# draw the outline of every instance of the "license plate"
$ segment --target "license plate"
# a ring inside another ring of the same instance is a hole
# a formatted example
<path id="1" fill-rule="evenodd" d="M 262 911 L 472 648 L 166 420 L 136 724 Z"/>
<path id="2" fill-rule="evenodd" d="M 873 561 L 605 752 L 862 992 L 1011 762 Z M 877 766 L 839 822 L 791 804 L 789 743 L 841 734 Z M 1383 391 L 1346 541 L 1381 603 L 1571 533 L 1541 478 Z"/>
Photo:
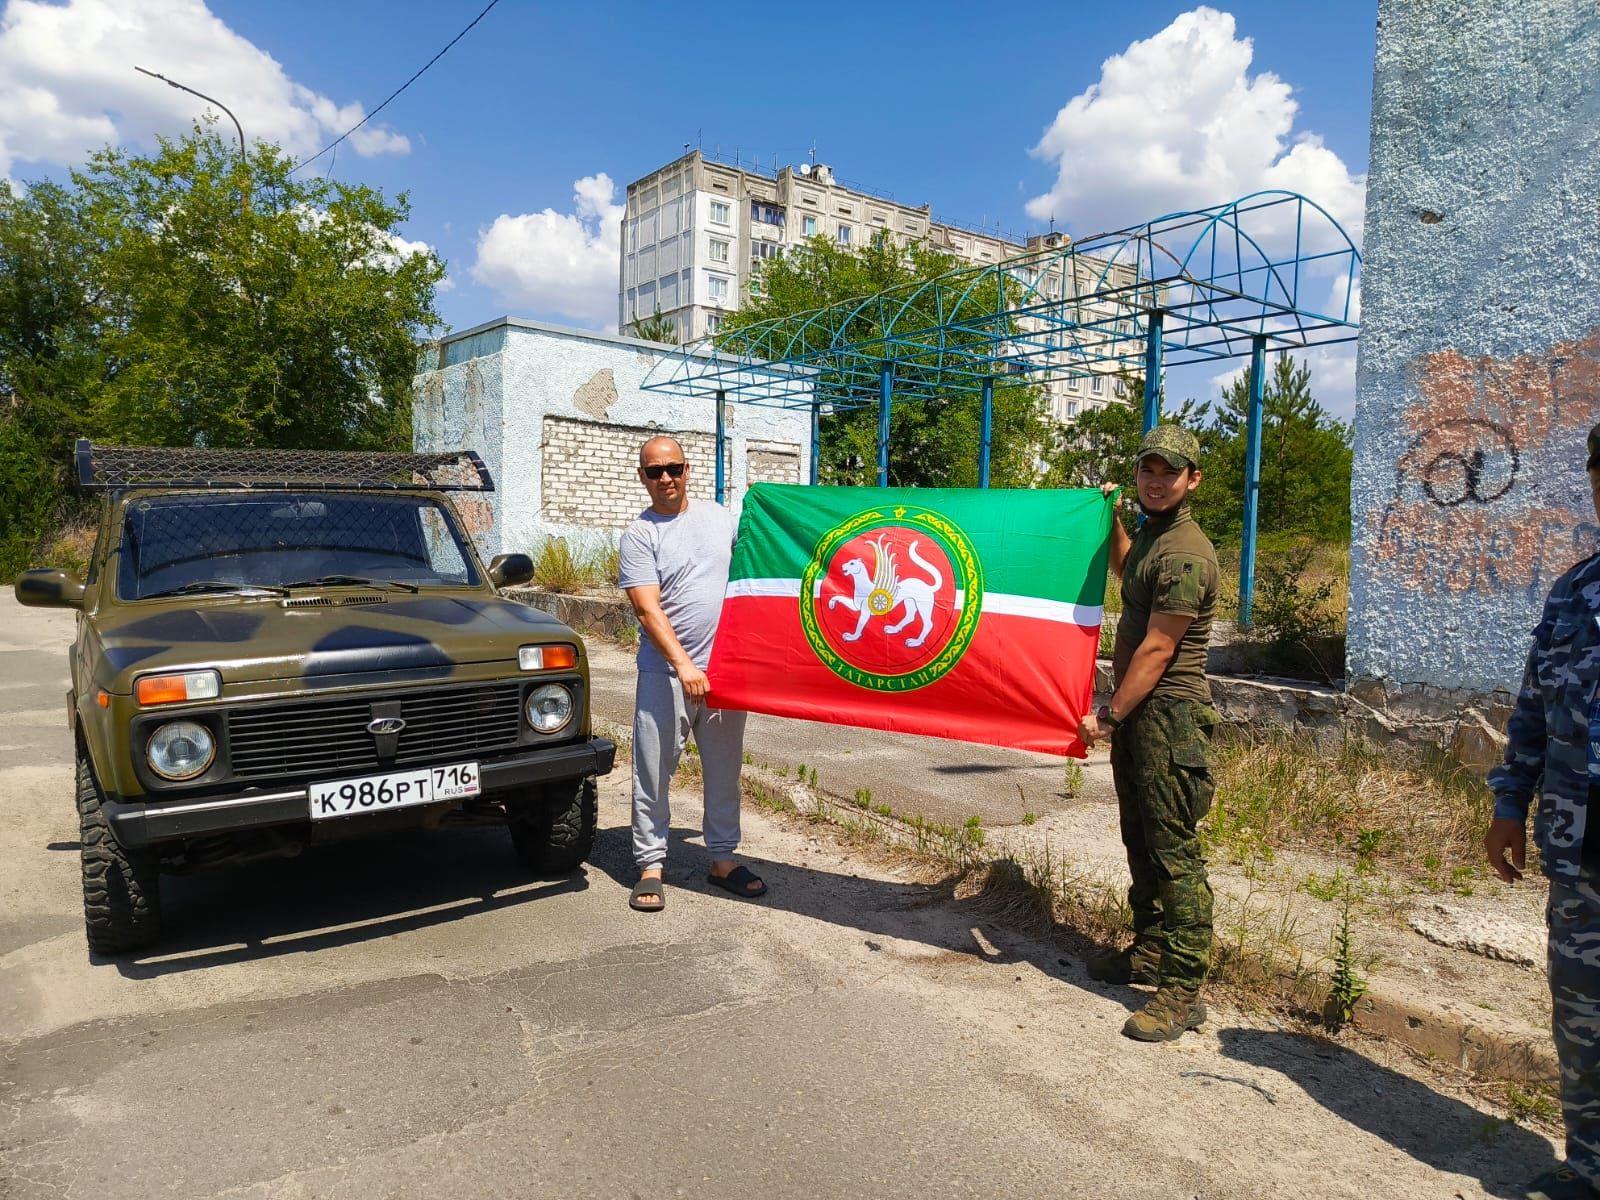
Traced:
<path id="1" fill-rule="evenodd" d="M 310 815 L 313 820 L 338 817 L 457 799 L 480 794 L 478 763 L 464 763 L 312 784 L 309 790 Z"/>

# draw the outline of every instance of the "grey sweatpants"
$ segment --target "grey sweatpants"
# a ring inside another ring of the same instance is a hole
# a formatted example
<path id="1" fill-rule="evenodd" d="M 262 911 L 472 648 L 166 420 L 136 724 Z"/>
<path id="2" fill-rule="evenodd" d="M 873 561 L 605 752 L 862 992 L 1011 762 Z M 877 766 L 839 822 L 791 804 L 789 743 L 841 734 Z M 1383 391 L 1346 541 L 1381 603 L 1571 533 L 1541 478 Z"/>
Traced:
<path id="1" fill-rule="evenodd" d="M 704 842 L 713 860 L 730 860 L 740 841 L 740 779 L 745 712 L 708 708 L 702 699 L 685 697 L 677 675 L 657 672 L 639 672 L 636 688 L 636 708 L 633 730 L 633 843 L 635 860 L 640 869 L 660 867 L 666 859 L 670 821 L 669 785 L 691 733 L 697 746 L 704 778 Z"/>

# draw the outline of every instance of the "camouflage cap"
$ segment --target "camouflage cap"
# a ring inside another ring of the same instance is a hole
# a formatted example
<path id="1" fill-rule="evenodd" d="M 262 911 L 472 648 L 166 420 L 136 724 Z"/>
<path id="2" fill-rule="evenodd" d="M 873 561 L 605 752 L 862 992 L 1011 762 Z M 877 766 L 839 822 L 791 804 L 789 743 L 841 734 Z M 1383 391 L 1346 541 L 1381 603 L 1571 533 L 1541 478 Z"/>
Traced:
<path id="1" fill-rule="evenodd" d="M 1593 469 L 1600 466 L 1600 424 L 1596 424 L 1589 432 L 1587 438 L 1587 456 L 1586 469 Z"/>
<path id="2" fill-rule="evenodd" d="M 1140 444 L 1135 458 L 1136 462 L 1151 454 L 1158 455 L 1177 470 L 1189 466 L 1198 467 L 1200 454 L 1198 441 L 1194 434 L 1177 424 L 1165 423 L 1156 426 L 1147 433 Z"/>

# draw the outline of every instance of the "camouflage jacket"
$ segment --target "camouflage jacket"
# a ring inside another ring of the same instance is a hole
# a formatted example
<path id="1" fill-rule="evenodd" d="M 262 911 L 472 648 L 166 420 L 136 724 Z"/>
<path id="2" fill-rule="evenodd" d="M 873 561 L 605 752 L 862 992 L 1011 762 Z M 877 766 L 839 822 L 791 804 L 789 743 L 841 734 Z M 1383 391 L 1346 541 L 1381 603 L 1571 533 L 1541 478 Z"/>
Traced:
<path id="1" fill-rule="evenodd" d="M 1504 762 L 1489 775 L 1495 817 L 1525 820 L 1535 791 L 1541 797 L 1535 816 L 1535 838 L 1546 875 L 1573 878 L 1582 872 L 1591 782 L 1590 743 L 1591 721 L 1600 673 L 1600 554 L 1570 569 L 1554 584 L 1534 636 L 1516 706 L 1507 727 L 1508 745 Z M 1590 858 L 1600 849 L 1600 832 L 1598 828 Z"/>

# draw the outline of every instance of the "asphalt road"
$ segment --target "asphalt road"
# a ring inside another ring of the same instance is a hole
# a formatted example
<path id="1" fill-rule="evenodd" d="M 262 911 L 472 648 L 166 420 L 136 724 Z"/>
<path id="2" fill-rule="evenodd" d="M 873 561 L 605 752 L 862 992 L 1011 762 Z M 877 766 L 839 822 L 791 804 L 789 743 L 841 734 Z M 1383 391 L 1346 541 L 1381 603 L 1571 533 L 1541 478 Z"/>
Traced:
<path id="1" fill-rule="evenodd" d="M 1058 1196 L 1172 1198 L 1501 1196 L 1552 1161 L 1551 1145 L 1402 1070 L 1221 1008 L 1204 1031 L 1166 1048 L 1133 1045 L 1117 1032 L 1137 994 L 1087 983 L 1077 947 L 1034 942 L 939 887 L 863 859 L 802 822 L 746 811 L 746 851 L 773 887 L 767 902 L 746 904 L 705 887 L 695 796 L 680 794 L 665 913 L 628 912 L 625 779 L 607 781 L 594 864 L 565 880 L 528 880 L 495 828 L 347 843 L 283 861 L 167 882 L 168 939 L 154 955 L 118 963 L 89 957 L 82 941 L 68 746 L 61 710 L 70 619 L 18 608 L 5 596 L 0 616 L 0 1196 L 15 1197 L 874 1197 Z"/>

